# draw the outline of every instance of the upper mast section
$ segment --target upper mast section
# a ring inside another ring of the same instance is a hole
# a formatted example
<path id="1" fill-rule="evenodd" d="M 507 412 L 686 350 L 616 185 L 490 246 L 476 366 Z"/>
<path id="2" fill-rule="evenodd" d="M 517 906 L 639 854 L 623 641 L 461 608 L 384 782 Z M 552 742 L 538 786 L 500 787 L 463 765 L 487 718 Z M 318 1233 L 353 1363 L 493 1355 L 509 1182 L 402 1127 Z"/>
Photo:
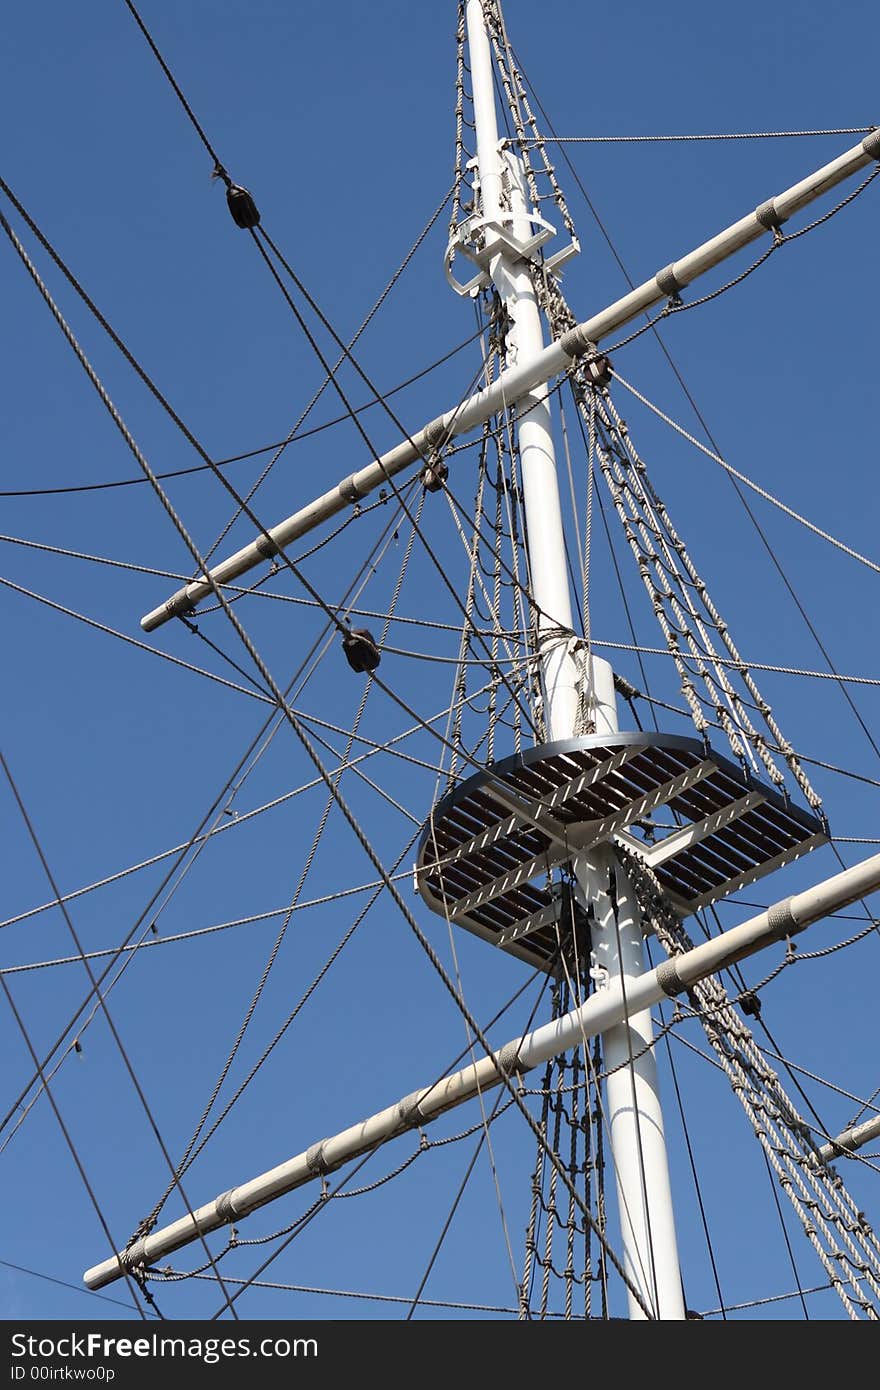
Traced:
<path id="1" fill-rule="evenodd" d="M 458 295 L 473 295 L 493 282 L 492 253 L 503 245 L 513 257 L 531 258 L 557 235 L 555 228 L 540 214 L 534 176 L 503 140 L 499 141 L 494 99 L 491 83 L 488 93 L 474 86 L 474 126 L 478 153 L 464 165 L 464 147 L 459 133 L 457 141 L 457 163 L 452 225 L 445 260 L 446 277 Z M 560 191 L 552 180 L 564 226 L 571 237 L 567 244 L 541 259 L 543 271 L 554 271 L 581 250 Z M 509 191 L 512 182 L 526 188 L 527 183 L 532 197 L 531 210 L 520 219 L 521 226 L 514 230 Z M 457 110 L 460 131 L 462 121 L 465 26 L 463 19 L 459 31 L 459 72 Z M 478 272 L 464 283 L 453 275 L 454 258 L 459 251 L 478 267 Z M 473 70 L 488 60 L 491 74 L 488 34 L 484 25 L 482 47 L 474 55 L 473 34 L 468 34 Z M 473 203 L 471 213 L 460 220 L 462 184 L 468 171 L 472 174 Z M 512 105 L 516 100 L 513 82 L 519 83 L 519 77 L 502 76 Z"/>
<path id="2" fill-rule="evenodd" d="M 535 607 L 544 696 L 544 722 L 549 739 L 562 740 L 587 732 L 611 733 L 617 729 L 613 674 L 607 661 L 589 658 L 582 638 L 575 633 L 565 557 L 565 544 L 547 388 L 543 382 L 517 400 L 520 463 L 527 528 L 532 600 Z M 521 160 L 499 141 L 494 89 L 492 52 L 481 0 L 468 0 L 466 15 L 476 141 L 475 214 L 462 223 L 449 247 L 459 246 L 481 270 L 465 287 L 453 282 L 460 293 L 475 293 L 491 280 L 504 306 L 506 316 L 505 355 L 508 369 L 526 365 L 543 353 L 544 340 L 530 257 L 555 233 L 527 202 L 525 173 Z M 558 263 L 577 249 L 574 242 L 542 267 Z"/>

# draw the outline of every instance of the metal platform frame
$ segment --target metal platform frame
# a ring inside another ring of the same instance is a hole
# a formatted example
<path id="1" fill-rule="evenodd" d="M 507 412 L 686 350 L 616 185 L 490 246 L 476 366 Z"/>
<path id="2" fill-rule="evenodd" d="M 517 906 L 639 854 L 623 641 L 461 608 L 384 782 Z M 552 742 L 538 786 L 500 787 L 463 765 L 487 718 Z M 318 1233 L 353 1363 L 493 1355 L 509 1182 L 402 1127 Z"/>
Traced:
<path id="1" fill-rule="evenodd" d="M 796 859 L 827 840 L 825 823 L 695 738 L 641 732 L 595 735 L 541 745 L 495 764 L 463 781 L 437 804 L 421 835 L 415 868 L 417 890 L 432 910 L 545 971 L 552 968 L 558 951 L 557 925 L 566 901 L 551 873 L 578 853 L 604 842 L 616 843 L 639 857 L 656 875 L 672 908 L 685 917 Z M 650 817 L 662 807 L 669 815 L 659 828 Z"/>

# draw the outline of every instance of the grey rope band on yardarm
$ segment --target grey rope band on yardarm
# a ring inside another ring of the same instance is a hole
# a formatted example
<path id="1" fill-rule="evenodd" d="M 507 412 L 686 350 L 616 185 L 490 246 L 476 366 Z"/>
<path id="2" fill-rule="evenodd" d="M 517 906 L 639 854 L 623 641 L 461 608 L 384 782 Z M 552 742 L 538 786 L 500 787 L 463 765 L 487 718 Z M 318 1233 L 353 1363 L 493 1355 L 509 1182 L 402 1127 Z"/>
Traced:
<path id="1" fill-rule="evenodd" d="M 419 1106 L 424 1094 L 424 1091 L 414 1091 L 398 1102 L 397 1110 L 403 1127 L 407 1129 L 415 1127 L 420 1117 Z"/>
<path id="2" fill-rule="evenodd" d="M 217 1217 L 224 1221 L 230 1221 L 236 1214 L 232 1200 L 235 1189 L 231 1189 L 216 1198 L 214 1204 Z"/>
<path id="3" fill-rule="evenodd" d="M 776 209 L 774 199 L 770 199 L 756 208 L 754 214 L 758 222 L 767 230 L 775 232 L 781 227 L 782 221 Z"/>
<path id="4" fill-rule="evenodd" d="M 333 1169 L 327 1161 L 324 1154 L 324 1146 L 327 1140 L 323 1140 L 311 1145 L 306 1154 L 306 1167 L 309 1173 L 324 1175 Z"/>
<path id="5" fill-rule="evenodd" d="M 655 275 L 655 281 L 658 287 L 667 297 L 672 298 L 686 286 L 677 279 L 674 270 L 674 263 L 670 264 Z"/>
<path id="6" fill-rule="evenodd" d="M 130 1268 L 135 1269 L 140 1265 L 145 1263 L 146 1254 L 144 1238 L 140 1237 L 126 1248 L 126 1261 Z"/>
<path id="7" fill-rule="evenodd" d="M 781 940 L 798 933 L 802 930 L 802 926 L 796 920 L 791 911 L 792 898 L 790 897 L 769 907 L 767 913 L 767 918 L 769 930 L 768 940 Z"/>
<path id="8" fill-rule="evenodd" d="M 679 976 L 677 965 L 674 959 L 669 959 L 660 963 L 656 969 L 657 983 L 669 997 L 676 997 L 684 987 Z"/>
<path id="9" fill-rule="evenodd" d="M 506 1076 L 516 1075 L 522 1070 L 529 1069 L 521 1066 L 519 1056 L 522 1045 L 522 1040 L 512 1040 L 503 1047 L 498 1055 L 496 1064 L 499 1072 Z"/>
<path id="10" fill-rule="evenodd" d="M 354 475 L 350 475 L 338 485 L 338 492 L 341 497 L 352 504 L 357 504 L 361 499 L 361 495 L 354 479 Z"/>
<path id="11" fill-rule="evenodd" d="M 880 160 L 880 129 L 874 129 L 862 142 L 862 148 L 867 155 Z"/>

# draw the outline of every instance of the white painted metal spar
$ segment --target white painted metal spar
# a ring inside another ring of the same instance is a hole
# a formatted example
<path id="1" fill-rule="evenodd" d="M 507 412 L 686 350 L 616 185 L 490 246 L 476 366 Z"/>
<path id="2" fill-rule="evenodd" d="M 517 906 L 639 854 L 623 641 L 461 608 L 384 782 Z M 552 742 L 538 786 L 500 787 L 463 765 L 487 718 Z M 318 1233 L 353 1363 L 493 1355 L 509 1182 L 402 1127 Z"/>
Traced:
<path id="1" fill-rule="evenodd" d="M 402 442 L 268 530 L 267 535 L 258 538 L 210 570 L 214 583 L 228 584 L 362 498 L 447 441 L 479 427 L 495 414 L 570 367 L 571 363 L 648 309 L 669 298 L 671 279 L 682 288 L 768 232 L 774 221 L 781 223 L 880 157 L 878 134 L 876 130 L 857 145 L 732 224 L 566 334 L 563 338 L 542 348 L 535 357 L 507 367 L 494 383 L 434 419 Z M 209 582 L 204 577 L 191 582 L 140 620 L 144 631 L 154 631 L 179 613 L 188 612 L 212 590 Z"/>
<path id="2" fill-rule="evenodd" d="M 574 1011 L 506 1044 L 495 1053 L 411 1094 L 335 1135 L 312 1145 L 292 1158 L 209 1201 L 177 1221 L 155 1231 L 84 1273 L 84 1283 L 97 1290 L 124 1276 L 129 1270 L 155 1261 L 294 1190 L 341 1168 L 348 1162 L 405 1133 L 427 1125 L 442 1114 L 502 1083 L 502 1078 L 521 1075 L 602 1032 L 607 1033 L 625 1018 L 681 993 L 701 979 L 737 963 L 773 943 L 796 935 L 812 924 L 880 888 L 880 854 L 764 910 L 750 919 L 626 983 L 626 998 L 620 980 L 593 994 Z M 820 1156 L 832 1158 L 838 1150 L 831 1144 L 820 1151 Z M 846 1147 L 855 1147 L 855 1139 L 848 1139 Z M 844 1146 L 845 1134 L 835 1142 Z"/>
<path id="3" fill-rule="evenodd" d="M 858 1125 L 852 1126 L 818 1149 L 818 1156 L 822 1162 L 829 1162 L 836 1158 L 848 1156 L 876 1138 L 880 1135 L 880 1115 Z"/>

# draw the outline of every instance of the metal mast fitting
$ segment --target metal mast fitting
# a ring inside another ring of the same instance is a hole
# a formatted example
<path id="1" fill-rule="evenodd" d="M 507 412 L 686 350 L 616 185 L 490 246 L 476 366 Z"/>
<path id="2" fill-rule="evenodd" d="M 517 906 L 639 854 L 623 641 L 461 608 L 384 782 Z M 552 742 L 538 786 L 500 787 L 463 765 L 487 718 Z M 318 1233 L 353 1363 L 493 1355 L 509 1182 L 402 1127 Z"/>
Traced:
<path id="1" fill-rule="evenodd" d="M 216 584 L 226 584 L 279 553 L 281 549 L 360 500 L 416 461 L 429 462 L 438 445 L 481 426 L 493 415 L 569 368 L 577 358 L 593 351 L 593 346 L 669 296 L 674 280 L 677 292 L 741 249 L 768 234 L 768 226 L 780 225 L 831 189 L 880 158 L 880 141 L 876 130 L 858 144 L 803 179 L 658 272 L 628 294 L 569 331 L 564 337 L 539 351 L 534 358 L 508 366 L 490 386 L 470 397 L 461 407 L 452 407 L 376 460 L 354 473 L 210 570 Z M 212 589 L 205 579 L 196 579 L 141 619 L 142 629 L 152 632 L 179 614 L 190 612 Z"/>
<path id="2" fill-rule="evenodd" d="M 416 885 L 429 908 L 544 971 L 557 969 L 558 931 L 571 912 L 564 898 L 546 880 L 550 870 L 599 845 L 615 844 L 633 853 L 656 877 L 670 906 L 683 918 L 804 855 L 827 839 L 824 823 L 695 738 L 638 732 L 584 736 L 526 750 L 466 779 L 441 799 L 422 833 L 416 861 Z M 675 830 L 658 830 L 650 818 L 661 807 L 679 823 Z"/>
<path id="3" fill-rule="evenodd" d="M 341 1168 L 347 1162 L 403 1134 L 415 1130 L 500 1083 L 502 1076 L 521 1075 L 620 1022 L 626 1015 L 682 993 L 703 978 L 734 965 L 768 945 L 796 935 L 815 922 L 880 888 L 880 859 L 878 855 L 815 886 L 771 906 L 744 923 L 669 960 L 626 985 L 626 997 L 619 981 L 611 981 L 574 1011 L 508 1043 L 493 1054 L 407 1096 L 340 1133 L 313 1144 L 294 1157 L 216 1197 L 179 1220 L 138 1239 L 133 1245 L 84 1272 L 84 1282 L 91 1290 L 100 1289 L 140 1267 L 145 1267 L 289 1192 Z M 826 1149 L 844 1148 L 856 1146 L 856 1140 L 843 1135 Z"/>

